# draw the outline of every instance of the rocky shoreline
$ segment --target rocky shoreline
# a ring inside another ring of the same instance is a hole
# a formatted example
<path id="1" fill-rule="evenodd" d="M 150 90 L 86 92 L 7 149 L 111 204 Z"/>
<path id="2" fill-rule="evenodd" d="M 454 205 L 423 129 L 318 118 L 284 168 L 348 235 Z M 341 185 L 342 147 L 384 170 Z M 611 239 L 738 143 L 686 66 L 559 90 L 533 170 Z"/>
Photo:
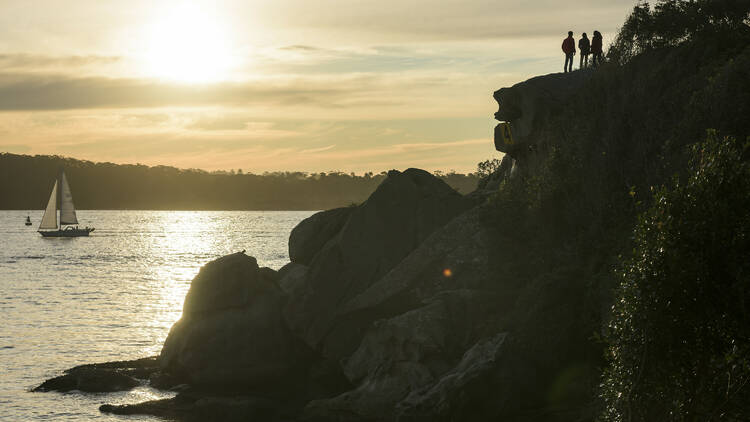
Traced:
<path id="1" fill-rule="evenodd" d="M 73 368 L 37 387 L 34 391 L 68 391 L 103 392 L 125 390 L 144 383 L 160 389 L 180 391 L 175 398 L 130 405 L 103 405 L 100 411 L 117 414 L 147 414 L 187 420 L 226 420 L 247 418 L 318 420 L 372 420 L 397 417 L 418 419 L 422 408 L 453 410 L 452 397 L 479 380 L 496 364 L 507 335 L 488 319 L 496 304 L 493 292 L 487 289 L 489 270 L 486 229 L 482 227 L 477 199 L 463 196 L 429 173 L 411 168 L 403 172 L 393 171 L 364 204 L 317 213 L 299 224 L 291 234 L 289 244 L 291 262 L 278 271 L 259 267 L 255 259 L 242 253 L 225 256 L 205 265 L 194 279 L 184 302 L 183 317 L 173 326 L 159 356 L 133 361 L 88 365 Z"/>
<path id="2" fill-rule="evenodd" d="M 289 238 L 290 263 L 278 271 L 258 266 L 256 259 L 241 252 L 224 256 L 202 267 L 185 298 L 182 318 L 173 326 L 158 357 L 77 367 L 39 386 L 35 391 L 114 391 L 145 383 L 159 389 L 179 392 L 174 398 L 129 405 L 102 405 L 100 411 L 121 415 L 146 414 L 180 420 L 381 421 L 495 420 L 499 415 L 509 415 L 515 420 L 553 418 L 566 410 L 534 400 L 546 396 L 534 384 L 555 382 L 554 389 L 567 391 L 581 381 L 577 371 L 562 378 L 558 375 L 573 367 L 581 351 L 575 348 L 556 350 L 557 355 L 540 365 L 535 359 L 543 350 L 530 353 L 521 335 L 528 321 L 517 316 L 518 302 L 540 286 L 521 284 L 515 279 L 498 280 L 499 268 L 511 264 L 514 247 L 486 223 L 487 199 L 511 173 L 512 157 L 507 154 L 502 167 L 473 194 L 462 196 L 438 178 L 422 170 L 393 171 L 363 204 L 320 212 L 299 223 Z M 538 116 L 545 111 L 544 99 L 533 80 L 518 88 L 537 96 L 530 102 L 514 88 L 496 93 L 498 101 L 516 114 L 507 118 Z M 521 161 L 527 158 L 528 133 L 521 129 L 512 154 Z M 554 338 L 579 338 L 576 330 L 563 322 Z M 572 305 L 565 304 L 552 315 L 559 315 Z M 566 83 L 586 80 L 577 76 Z M 551 74 L 553 84 L 561 78 Z"/>

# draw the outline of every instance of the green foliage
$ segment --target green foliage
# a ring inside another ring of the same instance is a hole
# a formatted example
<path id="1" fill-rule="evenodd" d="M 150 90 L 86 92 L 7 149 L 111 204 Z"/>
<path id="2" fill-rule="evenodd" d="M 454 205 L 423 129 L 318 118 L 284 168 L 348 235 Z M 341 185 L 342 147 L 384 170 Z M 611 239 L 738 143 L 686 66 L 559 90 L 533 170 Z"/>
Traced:
<path id="1" fill-rule="evenodd" d="M 720 139 L 711 131 L 706 142 L 692 146 L 687 179 L 674 181 L 674 187 L 656 190 L 653 205 L 641 215 L 634 234 L 635 245 L 632 255 L 624 264 L 607 334 L 610 365 L 605 374 L 601 392 L 606 405 L 603 419 L 607 421 L 638 421 L 747 420 L 750 410 L 750 246 L 750 145 L 730 138 Z"/>
<path id="2" fill-rule="evenodd" d="M 496 159 L 490 159 L 477 163 L 477 170 L 475 174 L 481 179 L 489 176 L 499 169 L 501 164 L 501 160 L 494 158 Z"/>
<path id="3" fill-rule="evenodd" d="M 629 15 L 608 52 L 608 58 L 616 63 L 623 64 L 645 51 L 676 45 L 700 36 L 723 36 L 729 34 L 736 36 L 750 33 L 750 1 L 746 0 L 658 0 L 654 8 L 647 2 L 640 2 Z"/>

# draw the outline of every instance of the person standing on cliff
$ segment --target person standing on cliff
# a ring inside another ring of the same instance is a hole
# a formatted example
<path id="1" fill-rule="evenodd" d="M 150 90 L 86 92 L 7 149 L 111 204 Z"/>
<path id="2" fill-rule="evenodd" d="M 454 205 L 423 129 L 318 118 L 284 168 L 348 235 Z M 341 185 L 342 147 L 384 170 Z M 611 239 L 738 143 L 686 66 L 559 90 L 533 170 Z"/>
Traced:
<path id="1" fill-rule="evenodd" d="M 573 32 L 569 30 L 568 37 L 562 42 L 562 49 L 565 55 L 564 73 L 572 72 L 573 58 L 576 52 L 575 45 L 575 41 L 573 37 Z"/>
<path id="2" fill-rule="evenodd" d="M 602 56 L 602 36 L 600 32 L 595 30 L 593 35 L 591 44 L 592 62 L 592 67 L 597 67 L 601 64 Z"/>
<path id="3" fill-rule="evenodd" d="M 583 69 L 588 66 L 588 57 L 590 53 L 590 42 L 588 38 L 586 33 L 583 33 L 581 38 L 578 43 L 578 47 L 580 52 L 580 64 L 579 69 Z"/>

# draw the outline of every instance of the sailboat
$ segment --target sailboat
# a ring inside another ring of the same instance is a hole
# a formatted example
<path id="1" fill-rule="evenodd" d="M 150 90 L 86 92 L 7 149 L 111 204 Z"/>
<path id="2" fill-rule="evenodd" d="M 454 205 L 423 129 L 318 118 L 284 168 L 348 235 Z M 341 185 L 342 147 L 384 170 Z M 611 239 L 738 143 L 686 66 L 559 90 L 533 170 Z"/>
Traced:
<path id="1" fill-rule="evenodd" d="M 30 217 L 30 216 L 27 215 L 25 222 L 26 227 L 27 226 L 31 226 L 32 224 Z"/>
<path id="2" fill-rule="evenodd" d="M 49 200 L 40 224 L 38 230 L 41 235 L 45 237 L 74 237 L 87 236 L 95 229 L 90 227 L 82 228 L 77 227 L 78 222 L 70 188 L 63 171 L 61 170 L 59 180 L 55 181 Z M 58 224 L 58 199 L 59 201 L 59 227 Z M 77 226 L 63 228 L 64 225 L 75 225 Z"/>

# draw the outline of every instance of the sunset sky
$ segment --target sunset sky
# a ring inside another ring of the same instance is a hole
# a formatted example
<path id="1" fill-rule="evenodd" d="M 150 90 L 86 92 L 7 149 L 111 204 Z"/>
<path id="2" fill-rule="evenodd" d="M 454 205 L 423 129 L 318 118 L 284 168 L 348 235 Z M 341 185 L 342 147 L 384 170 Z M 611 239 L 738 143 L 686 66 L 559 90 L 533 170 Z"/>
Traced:
<path id="1" fill-rule="evenodd" d="M 482 0 L 276 1 L 1 0 L 0 5 L 0 152 L 63 155 L 81 159 L 208 169 L 238 169 L 258 173 L 280 170 L 365 172 L 418 167 L 433 170 L 472 172 L 478 161 L 498 157 L 491 140 L 496 105 L 491 92 L 536 75 L 560 71 L 564 60 L 559 45 L 569 29 L 576 33 L 601 31 L 607 44 L 634 4 L 633 0 L 529 1 Z"/>

